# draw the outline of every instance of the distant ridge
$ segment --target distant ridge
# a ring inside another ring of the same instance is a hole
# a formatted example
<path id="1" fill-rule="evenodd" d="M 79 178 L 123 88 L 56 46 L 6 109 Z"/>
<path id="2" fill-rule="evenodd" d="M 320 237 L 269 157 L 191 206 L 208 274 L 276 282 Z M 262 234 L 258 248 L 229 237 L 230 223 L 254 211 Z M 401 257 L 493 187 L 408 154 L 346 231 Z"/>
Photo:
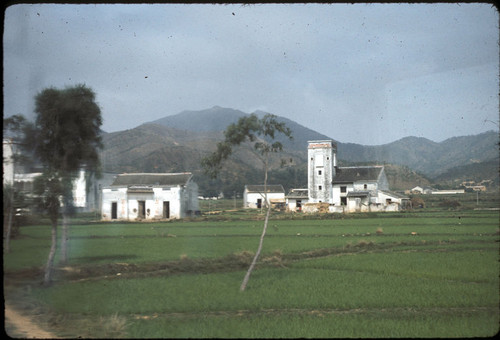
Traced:
<path id="1" fill-rule="evenodd" d="M 284 122 L 292 129 L 293 140 L 280 139 L 284 145 L 284 152 L 272 160 L 272 170 L 294 179 L 294 185 L 300 185 L 307 175 L 307 140 L 331 139 L 337 142 L 339 165 L 385 164 L 397 166 L 392 171 L 393 176 L 406 176 L 407 181 L 392 180 L 399 189 L 417 182 L 425 185 L 433 178 L 442 178 L 449 182 L 456 178 L 472 178 L 479 177 L 466 172 L 471 171 L 480 173 L 482 179 L 491 179 L 498 184 L 498 171 L 493 164 L 498 164 L 499 156 L 498 147 L 499 137 L 498 132 L 491 131 L 475 135 L 454 137 L 438 143 L 421 137 L 406 137 L 388 144 L 372 146 L 340 142 L 331 137 L 318 133 L 287 118 L 278 116 L 278 120 Z M 223 132 L 228 125 L 249 114 L 238 110 L 215 106 L 209 109 L 197 111 L 185 111 L 143 124 L 133 129 L 103 135 L 104 149 L 101 155 L 104 171 L 117 172 L 172 172 L 193 171 L 197 174 L 201 190 L 206 185 L 217 185 L 207 180 L 201 181 L 201 159 L 214 150 L 217 142 L 222 140 Z M 225 188 L 239 191 L 238 185 L 259 183 L 261 169 L 258 160 L 249 145 L 242 145 L 228 162 L 226 167 L 229 177 L 223 180 Z M 288 166 L 280 169 L 280 159 L 286 159 Z M 255 114 L 261 117 L 267 113 L 256 110 Z M 278 177 L 274 179 L 286 186 L 286 182 Z M 427 178 L 422 180 L 421 174 Z"/>

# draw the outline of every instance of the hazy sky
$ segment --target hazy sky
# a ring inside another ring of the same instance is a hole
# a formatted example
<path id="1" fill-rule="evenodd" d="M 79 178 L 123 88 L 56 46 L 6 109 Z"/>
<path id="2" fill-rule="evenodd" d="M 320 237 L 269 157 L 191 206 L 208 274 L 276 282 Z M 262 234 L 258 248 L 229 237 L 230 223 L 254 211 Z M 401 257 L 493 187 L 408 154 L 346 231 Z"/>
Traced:
<path id="1" fill-rule="evenodd" d="M 260 110 L 286 117 L 339 141 L 371 145 L 388 143 L 406 136 L 425 137 L 438 142 L 453 136 L 474 134 L 499 128 L 499 19 L 497 10 L 489 4 L 450 4 L 261 4 L 257 5 L 167 4 L 116 4 L 80 5 L 58 4 L 21 4 L 6 8 L 3 47 L 4 59 L 4 115 L 21 114 L 33 117 L 34 96 L 46 87 L 62 88 L 83 83 L 95 91 L 104 119 L 103 130 L 110 132 L 133 128 L 141 124 L 186 110 L 203 110 L 217 105 L 250 113 Z"/>

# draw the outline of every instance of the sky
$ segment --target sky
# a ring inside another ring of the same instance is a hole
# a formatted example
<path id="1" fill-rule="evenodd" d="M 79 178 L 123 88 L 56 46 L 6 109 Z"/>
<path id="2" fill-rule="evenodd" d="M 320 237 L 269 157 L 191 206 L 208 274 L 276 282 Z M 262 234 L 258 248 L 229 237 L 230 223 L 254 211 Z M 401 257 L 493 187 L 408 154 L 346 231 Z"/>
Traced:
<path id="1" fill-rule="evenodd" d="M 16 4 L 5 9 L 3 47 L 3 117 L 19 114 L 34 118 L 34 97 L 47 87 L 61 88 L 84 84 L 93 90 L 102 112 L 104 131 L 113 132 L 134 128 L 142 124 L 187 110 L 205 110 L 217 105 L 250 113 L 259 110 L 285 117 L 338 141 L 370 145 L 386 144 L 407 136 L 423 137 L 438 142 L 454 136 L 472 135 L 499 128 L 499 18 L 497 8 L 485 3 L 401 4 L 321 4 L 294 4 L 219 5 L 213 4 Z"/>

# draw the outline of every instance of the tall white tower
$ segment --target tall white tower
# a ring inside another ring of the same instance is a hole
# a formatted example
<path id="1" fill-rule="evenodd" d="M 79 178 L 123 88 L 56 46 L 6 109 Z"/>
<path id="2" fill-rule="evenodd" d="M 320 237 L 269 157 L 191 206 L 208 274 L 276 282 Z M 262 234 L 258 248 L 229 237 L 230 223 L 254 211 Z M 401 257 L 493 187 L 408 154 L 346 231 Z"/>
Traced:
<path id="1" fill-rule="evenodd" d="M 308 179 L 309 201 L 311 203 L 317 203 L 322 202 L 329 203 L 333 203 L 332 181 L 335 176 L 336 166 L 336 157 L 337 145 L 331 140 L 316 140 L 314 141 L 308 141 Z"/>

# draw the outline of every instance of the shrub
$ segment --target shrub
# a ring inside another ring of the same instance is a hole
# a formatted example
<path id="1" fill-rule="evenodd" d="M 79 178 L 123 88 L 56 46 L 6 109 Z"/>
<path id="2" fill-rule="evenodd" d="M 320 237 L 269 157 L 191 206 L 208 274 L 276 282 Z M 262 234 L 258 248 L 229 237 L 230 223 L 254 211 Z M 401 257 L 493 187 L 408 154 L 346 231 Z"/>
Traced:
<path id="1" fill-rule="evenodd" d="M 447 199 L 439 203 L 439 207 L 457 208 L 461 206 L 461 204 L 460 202 L 456 200 L 451 200 Z"/>
<path id="2" fill-rule="evenodd" d="M 415 196 L 410 199 L 410 200 L 412 208 L 425 208 L 425 201 L 420 197 Z"/>

